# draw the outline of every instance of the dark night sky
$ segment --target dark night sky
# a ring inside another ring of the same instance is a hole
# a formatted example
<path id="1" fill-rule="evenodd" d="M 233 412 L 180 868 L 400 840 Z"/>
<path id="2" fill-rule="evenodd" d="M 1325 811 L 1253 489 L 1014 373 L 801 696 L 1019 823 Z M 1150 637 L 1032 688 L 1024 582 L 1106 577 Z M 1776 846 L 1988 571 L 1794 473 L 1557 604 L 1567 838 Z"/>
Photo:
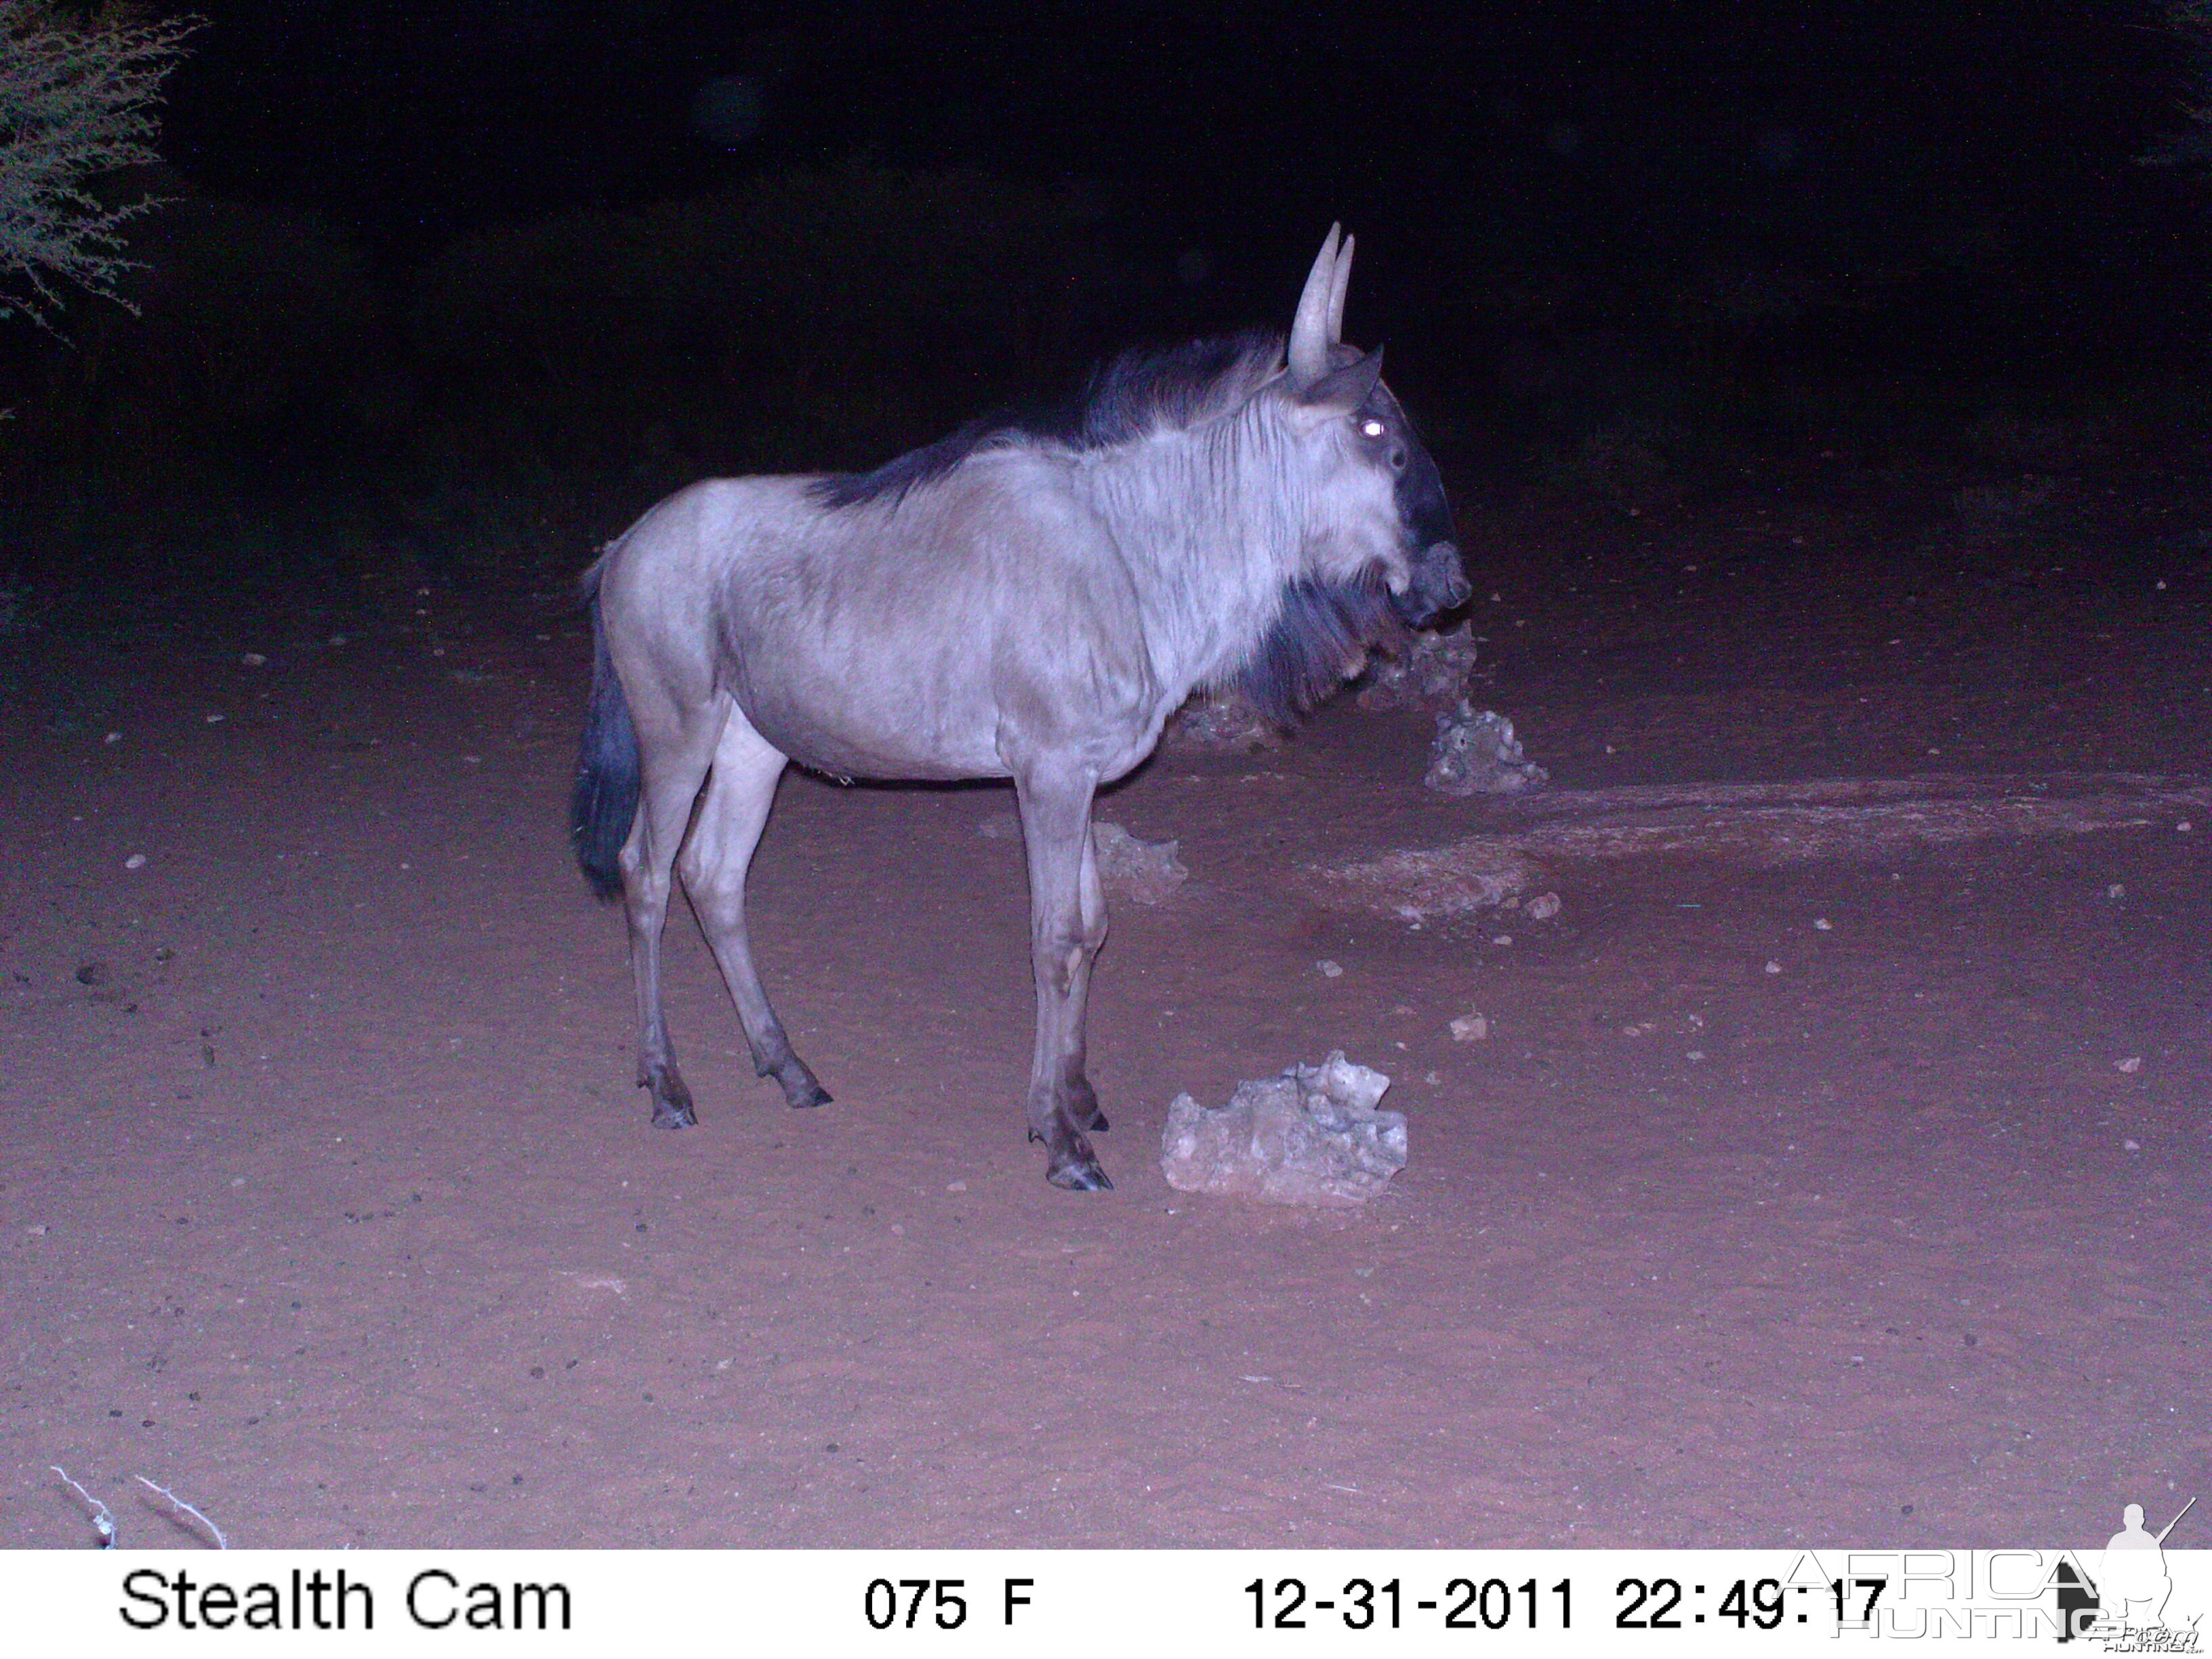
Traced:
<path id="1" fill-rule="evenodd" d="M 1109 0 L 1018 7 L 822 4 L 799 10 L 648 0 L 625 4 L 207 0 L 210 27 L 173 86 L 167 149 L 208 188 L 316 207 L 380 254 L 407 258 L 477 222 L 691 194 L 763 167 L 873 160 L 1104 184 L 1163 239 L 1206 242 L 1232 269 L 1237 247 L 1256 238 L 1273 262 L 1334 216 L 1373 229 L 1378 251 L 1419 239 L 1462 258 L 1504 195 L 1541 196 L 1562 249 L 1490 249 L 1492 254 L 1648 258 L 1675 241 L 1802 262 L 1872 258 L 1894 235 L 1900 171 L 1930 195 L 1999 214 L 2026 254 L 2154 261 L 2172 256 L 2172 179 L 2130 164 L 2151 132 L 2175 125 L 2184 58 L 2137 4 L 1991 3 L 1465 3 L 1426 9 L 1340 3 L 1228 11 Z M 701 88 L 743 76 L 706 114 L 720 147 L 698 136 Z"/>

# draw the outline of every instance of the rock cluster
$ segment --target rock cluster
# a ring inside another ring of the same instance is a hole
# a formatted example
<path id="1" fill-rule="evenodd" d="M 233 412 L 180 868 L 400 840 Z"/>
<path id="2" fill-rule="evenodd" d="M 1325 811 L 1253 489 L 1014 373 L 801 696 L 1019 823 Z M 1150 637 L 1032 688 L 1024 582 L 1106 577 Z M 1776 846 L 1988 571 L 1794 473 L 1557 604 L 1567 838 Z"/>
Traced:
<path id="1" fill-rule="evenodd" d="M 1428 787 L 1449 796 L 1521 793 L 1548 782 L 1548 772 L 1527 760 L 1510 720 L 1492 710 L 1475 711 L 1471 702 L 1462 700 L 1455 709 L 1440 715 L 1425 782 Z"/>
<path id="2" fill-rule="evenodd" d="M 1243 1083 L 1225 1107 L 1207 1109 L 1186 1093 L 1171 1103 L 1163 1139 L 1162 1169 L 1170 1184 L 1180 1190 L 1293 1204 L 1348 1208 L 1372 1199 L 1407 1161 L 1407 1119 L 1400 1113 L 1376 1109 L 1390 1079 L 1379 1072 L 1350 1062 L 1336 1050 L 1320 1066 L 1294 1065 L 1277 1078 Z"/>

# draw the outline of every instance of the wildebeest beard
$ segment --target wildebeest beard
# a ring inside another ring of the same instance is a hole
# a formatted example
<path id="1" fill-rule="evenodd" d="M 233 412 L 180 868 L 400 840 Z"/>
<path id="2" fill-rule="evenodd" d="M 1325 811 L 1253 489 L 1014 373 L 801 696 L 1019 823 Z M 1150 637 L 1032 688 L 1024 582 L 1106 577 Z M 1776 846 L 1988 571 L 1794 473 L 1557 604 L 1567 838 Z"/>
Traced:
<path id="1" fill-rule="evenodd" d="M 1267 718 L 1287 726 L 1341 686 L 1358 668 L 1366 649 L 1398 631 L 1385 579 L 1377 568 L 1334 583 L 1300 579 L 1286 585 L 1281 614 L 1255 651 L 1237 682 Z"/>

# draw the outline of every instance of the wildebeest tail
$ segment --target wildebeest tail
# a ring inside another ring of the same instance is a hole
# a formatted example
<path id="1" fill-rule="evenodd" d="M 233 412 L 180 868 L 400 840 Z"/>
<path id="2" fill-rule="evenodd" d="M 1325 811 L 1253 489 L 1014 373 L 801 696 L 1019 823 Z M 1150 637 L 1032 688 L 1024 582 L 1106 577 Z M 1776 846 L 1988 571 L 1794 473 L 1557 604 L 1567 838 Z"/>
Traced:
<path id="1" fill-rule="evenodd" d="M 618 855 L 631 830 L 641 794 L 641 767 L 637 736 L 627 701 L 607 647 L 598 601 L 596 570 L 586 587 L 593 618 L 594 665 L 592 690 L 580 745 L 571 805 L 572 839 L 578 863 L 595 894 L 603 901 L 612 901 L 623 890 Z"/>

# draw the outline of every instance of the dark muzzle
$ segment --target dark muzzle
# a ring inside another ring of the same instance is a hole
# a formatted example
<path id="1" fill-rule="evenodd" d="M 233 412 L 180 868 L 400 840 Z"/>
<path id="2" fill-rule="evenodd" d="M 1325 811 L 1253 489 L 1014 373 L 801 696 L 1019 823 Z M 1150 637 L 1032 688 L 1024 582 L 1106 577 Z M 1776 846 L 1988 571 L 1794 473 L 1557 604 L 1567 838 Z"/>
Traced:
<path id="1" fill-rule="evenodd" d="M 1444 540 L 1431 544 L 1413 560 L 1412 581 L 1404 594 L 1393 594 L 1391 602 L 1401 620 L 1411 628 L 1424 628 L 1443 615 L 1466 605 L 1472 596 L 1472 587 L 1464 575 L 1459 550 L 1455 544 Z"/>

